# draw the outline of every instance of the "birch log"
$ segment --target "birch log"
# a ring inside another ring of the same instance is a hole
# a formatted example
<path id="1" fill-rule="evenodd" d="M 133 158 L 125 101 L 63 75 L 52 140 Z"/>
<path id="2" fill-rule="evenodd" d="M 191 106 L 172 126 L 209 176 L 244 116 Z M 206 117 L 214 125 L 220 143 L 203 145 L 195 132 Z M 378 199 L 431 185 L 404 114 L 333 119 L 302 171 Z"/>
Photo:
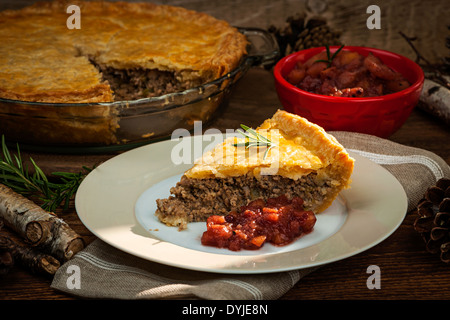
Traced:
<path id="1" fill-rule="evenodd" d="M 25 241 L 47 253 L 52 255 L 60 261 L 64 262 L 70 259 L 75 254 L 84 248 L 84 241 L 67 223 L 52 213 L 46 211 L 32 201 L 17 193 L 8 187 L 0 184 L 0 218 L 3 218 L 5 225 L 9 227 L 25 239 Z"/>
<path id="2" fill-rule="evenodd" d="M 38 273 L 48 275 L 54 275 L 60 266 L 60 262 L 52 256 L 41 252 L 37 248 L 24 246 L 14 242 L 12 239 L 0 235 L 0 250 L 5 251 L 11 254 L 13 258 L 14 262 L 19 262 L 23 266 L 28 269 L 33 273 Z"/>
<path id="3" fill-rule="evenodd" d="M 425 79 L 422 93 L 420 99 L 423 104 L 418 106 L 423 110 L 439 118 L 447 124 L 450 125 L 450 90 L 443 86 L 429 79 Z"/>

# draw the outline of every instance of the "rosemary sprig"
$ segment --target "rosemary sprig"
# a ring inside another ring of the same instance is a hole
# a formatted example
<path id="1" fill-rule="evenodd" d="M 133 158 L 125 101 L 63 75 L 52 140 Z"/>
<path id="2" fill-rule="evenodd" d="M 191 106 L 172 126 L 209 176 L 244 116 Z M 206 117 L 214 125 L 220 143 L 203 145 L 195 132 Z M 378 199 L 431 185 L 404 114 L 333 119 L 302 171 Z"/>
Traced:
<path id="1" fill-rule="evenodd" d="M 345 46 L 343 45 L 338 49 L 335 51 L 333 55 L 331 55 L 330 49 L 328 45 L 325 45 L 328 59 L 326 60 L 321 59 L 314 61 L 314 63 L 319 62 L 323 62 L 327 63 L 327 68 L 331 67 L 332 62 L 333 60 L 336 56 L 342 49 Z"/>
<path id="2" fill-rule="evenodd" d="M 74 173 L 60 172 L 51 173 L 55 181 L 49 179 L 42 170 L 30 156 L 29 160 L 32 165 L 33 172 L 31 174 L 27 165 L 23 162 L 18 143 L 16 154 L 12 156 L 6 145 L 4 136 L 2 136 L 2 142 L 0 160 L 0 183 L 4 184 L 16 192 L 30 198 L 33 197 L 38 199 L 43 209 L 47 211 L 54 212 L 58 207 L 62 206 L 63 210 L 67 210 L 71 200 L 85 176 L 93 169 L 83 166 L 83 172 Z"/>
<path id="3" fill-rule="evenodd" d="M 238 130 L 238 132 L 248 139 L 247 140 L 247 141 L 243 143 L 234 143 L 233 146 L 238 147 L 244 147 L 248 148 L 256 146 L 257 147 L 265 147 L 267 148 L 264 154 L 263 160 L 264 159 L 265 159 L 270 149 L 277 146 L 271 140 L 257 132 L 253 129 L 245 125 L 241 124 L 241 128 L 245 130 L 244 131 Z"/>

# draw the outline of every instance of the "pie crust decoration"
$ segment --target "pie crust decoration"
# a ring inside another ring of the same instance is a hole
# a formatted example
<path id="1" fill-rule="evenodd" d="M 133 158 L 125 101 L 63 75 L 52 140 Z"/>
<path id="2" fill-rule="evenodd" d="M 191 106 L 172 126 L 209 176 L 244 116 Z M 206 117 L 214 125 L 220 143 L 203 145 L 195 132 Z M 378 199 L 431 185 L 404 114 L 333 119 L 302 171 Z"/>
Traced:
<path id="1" fill-rule="evenodd" d="M 170 190 L 171 194 L 167 199 L 158 199 L 156 215 L 163 223 L 185 229 L 188 223 L 194 221 L 204 221 L 211 215 L 224 215 L 245 205 L 252 200 L 260 198 L 267 199 L 284 195 L 289 198 L 298 197 L 303 198 L 305 209 L 320 213 L 330 206 L 342 190 L 350 186 L 354 162 L 342 145 L 322 128 L 301 117 L 279 109 L 273 116 L 262 123 L 255 131 L 270 139 L 276 145 L 267 152 L 266 147 L 250 147 L 234 146 L 244 143 L 246 138 L 232 137 L 228 138 L 198 159 L 192 168 L 185 172 L 180 181 Z"/>
<path id="2" fill-rule="evenodd" d="M 133 85 L 138 97 L 147 97 L 187 89 L 221 77 L 235 68 L 246 53 L 247 40 L 238 30 L 227 23 L 206 14 L 178 7 L 145 3 L 94 1 L 61 1 L 43 2 L 18 10 L 7 10 L 0 13 L 0 98 L 37 102 L 70 103 L 111 102 L 115 100 L 130 100 L 130 88 L 123 88 L 124 84 Z M 65 9 L 70 5 L 79 5 L 81 21 L 80 29 L 68 29 L 66 22 L 69 16 Z M 148 83 L 153 83 L 154 87 L 148 87 Z"/>

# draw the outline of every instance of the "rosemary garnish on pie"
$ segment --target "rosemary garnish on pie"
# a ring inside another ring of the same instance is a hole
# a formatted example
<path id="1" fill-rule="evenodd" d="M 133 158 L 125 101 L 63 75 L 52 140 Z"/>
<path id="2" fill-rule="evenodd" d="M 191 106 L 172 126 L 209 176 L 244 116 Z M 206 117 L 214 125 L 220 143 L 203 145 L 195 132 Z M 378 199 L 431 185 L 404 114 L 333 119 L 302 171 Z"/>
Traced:
<path id="1" fill-rule="evenodd" d="M 245 130 L 244 131 L 238 130 L 238 132 L 248 139 L 246 142 L 242 143 L 237 143 L 233 144 L 233 146 L 238 147 L 244 147 L 248 148 L 256 146 L 257 147 L 265 147 L 267 148 L 264 154 L 264 159 L 265 159 L 268 153 L 271 148 L 276 147 L 276 144 L 266 137 L 257 132 L 253 129 L 245 125 L 241 124 L 241 128 Z"/>

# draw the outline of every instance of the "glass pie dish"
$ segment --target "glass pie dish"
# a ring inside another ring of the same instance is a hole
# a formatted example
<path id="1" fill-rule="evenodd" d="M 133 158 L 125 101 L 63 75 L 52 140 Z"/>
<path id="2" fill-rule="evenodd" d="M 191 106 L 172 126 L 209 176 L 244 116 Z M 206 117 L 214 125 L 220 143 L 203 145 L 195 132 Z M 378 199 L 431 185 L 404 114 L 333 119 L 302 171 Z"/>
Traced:
<path id="1" fill-rule="evenodd" d="M 0 134 L 5 136 L 7 143 L 19 143 L 22 149 L 47 152 L 66 153 L 94 153 L 111 152 L 129 149 L 152 142 L 168 138 L 176 128 L 193 130 L 195 121 L 200 121 L 204 124 L 215 118 L 221 109 L 225 107 L 235 84 L 252 66 L 263 65 L 274 63 L 278 54 L 278 47 L 271 34 L 262 29 L 252 28 L 239 28 L 249 41 L 248 53 L 242 60 L 239 66 L 221 78 L 194 88 L 161 96 L 127 101 L 118 101 L 107 103 L 47 103 L 0 99 Z"/>

